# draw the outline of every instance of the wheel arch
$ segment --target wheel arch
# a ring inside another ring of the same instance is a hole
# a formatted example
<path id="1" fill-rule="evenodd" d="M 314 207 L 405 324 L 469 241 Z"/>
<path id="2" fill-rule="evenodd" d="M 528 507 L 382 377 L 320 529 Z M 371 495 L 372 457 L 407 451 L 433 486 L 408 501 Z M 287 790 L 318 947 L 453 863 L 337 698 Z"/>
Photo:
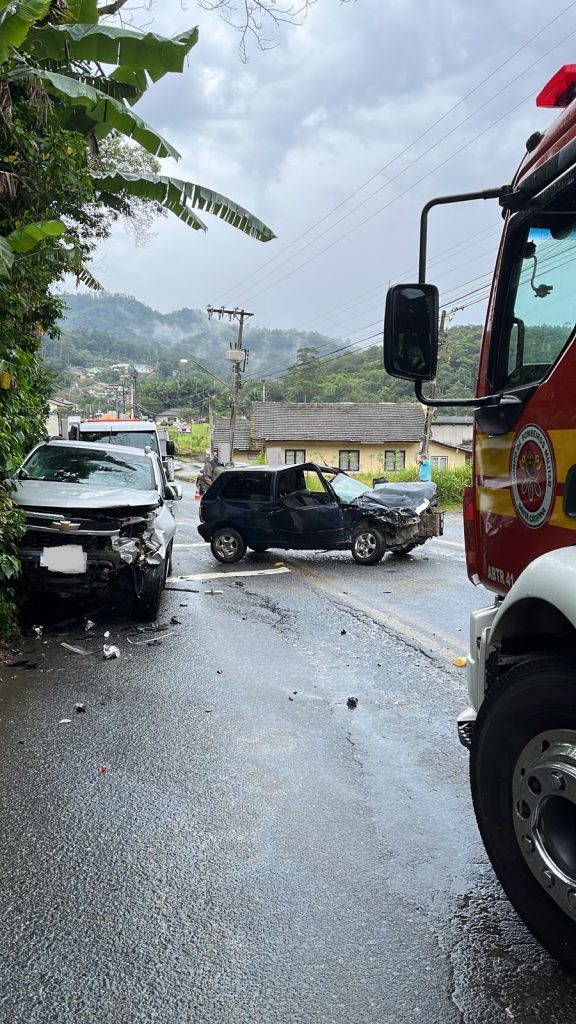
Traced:
<path id="1" fill-rule="evenodd" d="M 488 653 L 489 660 L 499 659 L 501 670 L 508 663 L 514 663 L 542 653 L 568 654 L 574 658 L 576 650 L 576 547 L 546 553 L 532 562 L 513 585 L 501 604 L 492 624 Z"/>
<path id="2" fill-rule="evenodd" d="M 212 527 L 212 537 L 219 529 L 232 529 L 241 535 L 244 540 L 246 540 L 245 532 L 242 527 L 225 519 L 223 519 L 215 523 Z"/>

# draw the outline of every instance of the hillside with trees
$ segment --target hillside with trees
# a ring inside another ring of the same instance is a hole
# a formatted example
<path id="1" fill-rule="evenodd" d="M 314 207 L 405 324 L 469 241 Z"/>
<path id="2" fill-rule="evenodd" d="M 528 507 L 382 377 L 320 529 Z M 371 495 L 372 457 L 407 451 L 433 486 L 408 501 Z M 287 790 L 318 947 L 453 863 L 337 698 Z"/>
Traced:
<path id="1" fill-rule="evenodd" d="M 191 419 L 206 419 L 209 399 L 216 415 L 228 414 L 230 369 L 223 356 L 236 334 L 236 325 L 209 319 L 204 311 L 189 308 L 162 315 L 132 297 L 119 295 L 94 296 L 79 294 L 66 297 L 67 308 L 61 323 L 60 337 L 43 339 L 43 353 L 60 392 L 72 385 L 72 368 L 89 370 L 93 379 L 115 384 L 121 377 L 111 366 L 120 363 L 144 363 L 154 368 L 154 374 L 141 380 L 139 389 L 141 404 L 152 416 L 167 408 L 183 409 Z M 383 369 L 381 344 L 332 356 L 328 353 L 346 346 L 347 341 L 303 331 L 247 327 L 244 337 L 250 355 L 240 397 L 242 413 L 247 413 L 252 401 L 337 402 L 410 401 L 414 396 L 413 386 L 386 376 Z M 473 393 L 482 328 L 477 325 L 459 325 L 449 328 L 439 359 L 438 395 L 445 397 L 469 396 Z"/>

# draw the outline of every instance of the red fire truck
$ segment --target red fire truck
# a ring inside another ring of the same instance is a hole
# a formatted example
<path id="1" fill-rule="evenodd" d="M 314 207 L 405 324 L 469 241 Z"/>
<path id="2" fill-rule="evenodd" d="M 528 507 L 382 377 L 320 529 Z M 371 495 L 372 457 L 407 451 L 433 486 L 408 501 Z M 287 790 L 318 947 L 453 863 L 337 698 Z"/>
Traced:
<path id="1" fill-rule="evenodd" d="M 384 330 L 385 368 L 390 375 L 414 381 L 417 398 L 426 405 L 472 405 L 475 410 L 473 483 L 463 496 L 467 568 L 470 579 L 494 592 L 495 603 L 471 614 L 468 666 L 469 704 L 458 722 L 459 737 L 470 750 L 471 789 L 479 829 L 497 876 L 516 910 L 546 949 L 569 969 L 576 971 L 576 65 L 567 65 L 556 74 L 538 96 L 537 104 L 563 109 L 548 131 L 530 136 L 526 154 L 511 184 L 476 193 L 441 197 L 428 203 L 421 216 L 419 283 L 394 286 L 388 293 Z M 444 401 L 426 399 L 425 382 L 435 379 L 438 348 L 438 291 L 426 281 L 427 224 L 430 210 L 439 204 L 495 199 L 502 207 L 504 222 L 482 342 L 475 399 Z"/>

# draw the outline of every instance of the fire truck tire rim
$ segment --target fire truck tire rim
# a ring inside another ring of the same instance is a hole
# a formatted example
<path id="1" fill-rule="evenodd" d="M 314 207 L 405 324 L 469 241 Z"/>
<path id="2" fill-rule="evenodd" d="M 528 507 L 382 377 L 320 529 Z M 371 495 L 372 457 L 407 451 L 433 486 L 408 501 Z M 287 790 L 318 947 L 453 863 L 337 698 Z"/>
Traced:
<path id="1" fill-rule="evenodd" d="M 512 787 L 514 829 L 523 858 L 536 879 L 565 913 L 576 921 L 576 731 L 558 729 L 541 733 L 531 739 L 521 752 L 514 771 Z"/>

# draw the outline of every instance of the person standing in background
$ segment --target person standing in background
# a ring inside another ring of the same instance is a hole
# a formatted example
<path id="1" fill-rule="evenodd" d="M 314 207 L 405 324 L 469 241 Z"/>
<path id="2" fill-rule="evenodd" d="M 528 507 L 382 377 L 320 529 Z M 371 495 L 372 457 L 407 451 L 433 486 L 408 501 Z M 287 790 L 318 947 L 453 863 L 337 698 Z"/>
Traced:
<path id="1" fill-rule="evenodd" d="M 431 465 L 429 457 L 427 453 L 420 453 L 417 459 L 419 465 L 418 472 L 418 481 L 425 482 L 431 481 Z"/>

